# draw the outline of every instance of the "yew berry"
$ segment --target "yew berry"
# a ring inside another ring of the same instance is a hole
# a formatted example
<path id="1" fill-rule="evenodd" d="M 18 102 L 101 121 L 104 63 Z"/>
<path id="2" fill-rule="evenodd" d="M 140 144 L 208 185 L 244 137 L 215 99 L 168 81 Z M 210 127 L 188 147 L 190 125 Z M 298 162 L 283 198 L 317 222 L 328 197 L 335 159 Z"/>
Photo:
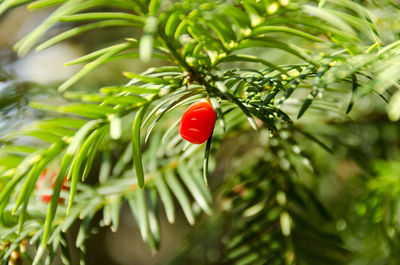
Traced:
<path id="1" fill-rule="evenodd" d="M 44 194 L 40 196 L 41 201 L 47 203 L 49 203 L 51 199 L 51 195 L 45 194 Z"/>
<path id="2" fill-rule="evenodd" d="M 45 168 L 39 178 L 36 184 L 36 188 L 35 188 L 36 190 L 40 189 L 43 185 L 43 183 L 47 175 L 48 171 L 48 170 L 49 169 Z"/>
<path id="3" fill-rule="evenodd" d="M 63 180 L 62 186 L 62 190 L 67 190 L 68 188 L 66 185 L 67 180 L 65 177 Z M 55 175 L 53 179 L 52 177 L 53 184 L 52 185 L 52 189 L 54 189 L 56 183 L 56 179 L 54 178 L 58 175 Z"/>
<path id="4" fill-rule="evenodd" d="M 40 199 L 42 202 L 49 203 L 52 197 L 53 196 L 48 194 L 44 194 L 40 196 Z M 64 201 L 64 199 L 60 197 L 58 201 L 58 203 L 63 203 Z"/>
<path id="5" fill-rule="evenodd" d="M 36 184 L 36 190 L 38 190 L 40 200 L 45 203 L 49 203 L 52 197 L 52 195 L 50 195 L 51 191 L 52 190 L 53 190 L 55 185 L 57 174 L 58 176 L 58 170 L 53 171 L 51 174 L 48 174 L 49 171 L 46 167 L 43 171 Z M 68 188 L 66 185 L 66 178 L 64 178 L 63 181 L 62 186 L 62 190 L 67 190 Z M 64 198 L 60 197 L 58 202 L 62 203 L 64 202 Z"/>
<path id="6" fill-rule="evenodd" d="M 208 101 L 198 101 L 189 106 L 189 107 L 184 113 L 181 119 L 179 129 L 180 134 L 182 138 L 194 144 L 200 144 L 206 141 L 210 136 L 213 130 L 216 118 L 215 112 L 211 105 Z"/>

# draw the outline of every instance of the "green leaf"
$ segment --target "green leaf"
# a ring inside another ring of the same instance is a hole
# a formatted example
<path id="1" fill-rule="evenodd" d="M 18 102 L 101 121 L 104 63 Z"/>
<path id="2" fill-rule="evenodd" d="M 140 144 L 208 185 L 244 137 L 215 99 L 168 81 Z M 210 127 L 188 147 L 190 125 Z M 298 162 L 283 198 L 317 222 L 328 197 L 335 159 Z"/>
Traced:
<path id="1" fill-rule="evenodd" d="M 61 233 L 60 247 L 61 249 L 61 260 L 64 265 L 72 265 L 69 248 L 66 235 L 63 233 Z"/>
<path id="2" fill-rule="evenodd" d="M 96 120 L 88 122 L 77 132 L 66 150 L 65 154 L 62 160 L 53 190 L 53 193 L 49 204 L 44 227 L 45 227 L 43 234 L 42 241 L 43 248 L 47 243 L 52 227 L 53 222 L 56 212 L 58 204 L 60 193 L 64 179 L 64 178 L 67 173 L 73 158 L 73 156 L 79 147 L 81 143 L 88 133 L 88 132 L 92 130 L 99 125 L 100 121 Z"/>
<path id="3" fill-rule="evenodd" d="M 216 87 L 229 99 L 227 100 L 233 101 L 243 112 L 246 115 L 249 122 L 251 126 L 254 130 L 258 130 L 258 127 L 253 117 L 247 108 L 234 96 L 229 93 L 226 87 L 222 82 L 219 81 L 215 83 Z"/>
<path id="4" fill-rule="evenodd" d="M 137 221 L 143 240 L 148 240 L 149 236 L 150 229 L 149 226 L 148 211 L 147 206 L 145 195 L 145 190 L 137 189 L 139 190 L 136 190 L 132 198 L 128 198 L 128 202 L 132 212 L 134 216 Z"/>
<path id="5" fill-rule="evenodd" d="M 380 41 L 375 26 L 372 22 L 370 15 L 366 9 L 360 4 L 352 3 L 349 1 L 339 1 L 345 4 L 350 3 L 353 5 L 348 5 L 348 8 L 353 8 L 362 18 L 350 14 L 334 10 L 327 10 L 332 14 L 342 19 L 355 29 L 359 31 L 359 35 L 363 34 L 364 36 L 368 36 L 371 40 L 376 42 Z"/>
<path id="6" fill-rule="evenodd" d="M 45 33 L 49 29 L 57 22 L 59 17 L 68 14 L 71 10 L 74 5 L 78 0 L 74 0 L 72 1 L 68 1 L 64 4 L 56 9 L 47 19 L 38 26 L 29 34 L 22 39 L 13 48 L 17 50 L 19 55 L 22 56 L 26 55 L 29 51 L 36 43 Z"/>
<path id="7" fill-rule="evenodd" d="M 158 154 L 159 152 L 158 147 L 159 149 L 161 139 L 160 132 L 156 132 L 145 153 L 144 162 L 147 166 L 149 172 L 156 172 L 158 167 L 158 165 L 159 159 L 158 161 L 159 156 Z"/>
<path id="8" fill-rule="evenodd" d="M 303 5 L 302 8 L 305 12 L 313 16 L 315 16 L 325 21 L 339 29 L 352 35 L 356 35 L 354 30 L 345 22 L 340 18 L 332 14 L 328 11 L 328 9 L 323 8 L 319 8 L 309 5 Z"/>
<path id="9" fill-rule="evenodd" d="M 118 44 L 107 47 L 88 54 L 78 58 L 70 61 L 64 64 L 64 66 L 68 66 L 77 64 L 92 60 L 93 59 L 97 58 L 116 48 L 120 47 L 122 44 L 126 44 L 124 43 L 120 44 Z M 134 41 L 130 41 L 132 48 L 136 47 L 138 46 L 138 42 L 136 40 Z M 125 23 L 127 22 L 123 22 L 121 23 Z"/>
<path id="10" fill-rule="evenodd" d="M 182 12 L 183 14 L 182 10 L 176 10 L 170 15 L 165 25 L 165 32 L 166 36 L 171 37 L 173 36 L 181 20 Z"/>
<path id="11" fill-rule="evenodd" d="M 84 208 L 80 210 L 79 217 L 81 219 L 83 219 L 95 213 L 103 206 L 104 202 L 104 201 L 101 197 L 95 196 L 92 195 L 92 196 L 88 198 L 89 202 L 89 203 L 86 204 Z"/>
<path id="12" fill-rule="evenodd" d="M 277 65 L 261 58 L 249 55 L 241 54 L 232 54 L 221 58 L 218 63 L 221 62 L 238 62 L 236 61 L 249 62 L 260 63 L 271 68 L 279 71 L 283 73 L 286 73 L 286 71 Z"/>
<path id="13" fill-rule="evenodd" d="M 387 104 L 387 109 L 388 117 L 390 121 L 395 122 L 399 120 L 400 118 L 400 91 L 397 91 L 391 98 L 388 105 Z"/>
<path id="14" fill-rule="evenodd" d="M 86 122 L 85 120 L 73 118 L 64 118 L 58 117 L 60 118 L 49 119 L 45 119 L 40 121 L 36 121 L 32 124 L 35 126 L 46 129 L 55 127 L 56 126 L 68 128 L 77 129 L 81 128 Z"/>
<path id="15" fill-rule="evenodd" d="M 201 173 L 196 167 L 190 167 L 189 170 L 193 180 L 199 188 L 204 196 L 209 205 L 211 205 L 213 200 L 212 195 L 210 189 L 206 183 L 205 183 Z"/>
<path id="16" fill-rule="evenodd" d="M 177 128 L 180 122 L 180 120 L 176 120 L 165 132 L 162 138 L 162 144 L 166 144 L 168 141 L 170 137 L 175 130 L 177 130 Z"/>
<path id="17" fill-rule="evenodd" d="M 319 8 L 323 8 L 326 3 L 327 0 L 320 0 L 318 6 Z"/>
<path id="18" fill-rule="evenodd" d="M 85 164 L 84 170 L 82 176 L 82 181 L 85 181 L 89 173 L 98 150 L 102 142 L 102 139 L 105 137 L 107 129 L 106 127 L 101 127 L 103 128 L 97 129 L 101 131 L 101 135 L 99 137 L 91 147 L 89 151 L 89 154 L 87 160 Z"/>
<path id="19" fill-rule="evenodd" d="M 23 202 L 27 203 L 31 194 L 33 191 L 38 178 L 40 174 L 44 169 L 49 162 L 60 152 L 63 146 L 61 143 L 55 143 L 45 152 L 44 152 L 42 156 L 43 158 L 34 165 L 28 175 L 17 199 L 14 208 L 12 212 L 14 215 L 18 208 Z"/>
<path id="20" fill-rule="evenodd" d="M 128 92 L 134 94 L 156 94 L 160 92 L 160 89 L 156 88 L 139 87 L 135 86 L 124 86 L 123 88 L 122 86 L 122 91 Z"/>
<path id="21" fill-rule="evenodd" d="M 151 189 L 150 191 L 149 189 L 149 213 L 148 211 L 149 217 L 149 222 L 150 232 L 152 233 L 152 237 L 154 241 L 152 248 L 158 250 L 160 247 L 160 243 L 161 237 L 159 220 L 158 207 L 158 197 L 157 192 L 155 189 Z"/>
<path id="22" fill-rule="evenodd" d="M 154 34 L 156 30 L 158 25 L 158 21 L 157 17 L 153 16 L 150 16 L 146 18 L 145 24 L 143 30 L 143 34 L 140 40 L 139 49 L 140 58 L 143 62 L 147 62 L 151 59 L 153 48 L 153 42 Z"/>
<path id="23" fill-rule="evenodd" d="M 0 158 L 0 162 L 1 168 L 5 170 L 9 169 L 13 169 L 17 167 L 23 161 L 23 157 L 19 156 L 9 155 L 1 157 Z M 4 176 L 4 179 L 8 178 L 12 178 L 11 177 L 10 175 L 6 175 L 1 177 L 3 178 Z"/>
<path id="24" fill-rule="evenodd" d="M 13 178 L 9 181 L 7 183 L 2 189 L 0 195 L 0 204 L 4 203 L 8 203 L 5 201 L 9 200 L 9 197 L 11 194 L 16 185 L 21 179 L 28 170 L 30 170 L 33 165 L 41 159 L 41 155 L 43 151 L 38 151 L 29 155 L 20 163 L 16 169 L 16 171 L 14 175 L 13 173 Z M 1 211 L 0 214 L 1 216 Z"/>
<path id="25" fill-rule="evenodd" d="M 87 158 L 86 164 L 91 163 L 90 158 L 91 154 L 96 152 L 89 151 L 95 146 L 98 146 L 104 134 L 105 128 L 103 127 L 93 131 L 85 141 L 80 147 L 73 160 L 70 171 L 72 172 L 71 179 L 70 194 L 69 201 L 67 209 L 67 216 L 71 209 L 74 199 L 77 185 L 80 177 L 81 177 L 82 165 Z M 82 181 L 86 180 L 85 179 L 82 174 Z"/>
<path id="26" fill-rule="evenodd" d="M 305 32 L 296 29 L 280 26 L 260 26 L 253 29 L 253 30 L 250 36 L 253 36 L 266 34 L 271 32 L 274 33 L 274 32 L 287 33 L 313 41 L 318 42 L 323 42 L 323 40 L 319 38 Z"/>
<path id="27" fill-rule="evenodd" d="M 172 198 L 171 194 L 161 174 L 157 172 L 154 179 L 156 187 L 160 196 L 162 203 L 163 203 L 167 218 L 170 223 L 174 223 L 175 219 L 175 211 L 174 202 Z"/>
<path id="28" fill-rule="evenodd" d="M 144 20 L 142 17 L 127 13 L 119 12 L 87 12 L 85 13 L 63 16 L 59 18 L 59 21 L 64 22 L 79 22 L 83 21 L 100 20 L 114 21 L 123 20 L 127 20 L 132 22 L 135 23 L 130 25 L 135 25 L 140 26 L 144 24 Z"/>
<path id="29" fill-rule="evenodd" d="M 143 1 L 132 1 L 128 3 L 132 6 L 132 7 L 134 11 L 140 15 L 142 15 L 142 16 L 146 13 L 145 9 L 146 9 L 144 5 Z"/>
<path id="30" fill-rule="evenodd" d="M 105 3 L 102 1 L 89 1 L 71 0 L 67 1 L 57 9 L 51 13 L 51 15 L 43 22 L 38 26 L 29 34 L 21 40 L 14 46 L 20 56 L 25 55 L 36 43 L 54 24 L 58 22 L 61 17 L 72 14 L 77 13 L 89 9 L 99 7 L 104 7 Z M 112 7 L 125 9 L 132 10 L 132 5 L 121 1 L 112 1 L 107 3 L 108 8 Z"/>
<path id="31" fill-rule="evenodd" d="M 90 131 L 95 129 L 99 126 L 100 126 L 103 121 L 99 120 L 93 120 L 88 122 L 77 131 L 71 142 L 66 150 L 66 156 L 70 156 L 74 155 L 76 151 L 77 151 L 83 140 Z"/>
<path id="32" fill-rule="evenodd" d="M 171 190 L 174 194 L 182 208 L 185 215 L 189 223 L 189 224 L 194 225 L 195 221 L 194 214 L 192 209 L 191 204 L 181 184 L 180 184 L 173 171 L 169 170 L 166 170 L 165 175 L 165 179 L 167 183 Z"/>
<path id="33" fill-rule="evenodd" d="M 144 177 L 142 161 L 141 155 L 142 151 L 141 152 L 140 130 L 141 126 L 143 117 L 145 112 L 147 108 L 147 104 L 139 109 L 134 120 L 132 130 L 132 149 L 134 166 L 138 183 L 138 185 L 142 190 L 144 186 Z"/>
<path id="34" fill-rule="evenodd" d="M 3 15 L 4 13 L 12 8 L 16 7 L 23 4 L 31 2 L 33 0 L 5 0 L 1 2 L 0 7 L 0 15 Z"/>
<path id="35" fill-rule="evenodd" d="M 131 43 L 124 43 L 113 47 L 113 49 L 108 50 L 108 51 L 93 61 L 85 65 L 84 68 L 77 73 L 62 84 L 59 86 L 58 91 L 63 92 L 83 77 L 103 63 L 110 57 L 131 47 Z"/>
<path id="36" fill-rule="evenodd" d="M 44 132 L 50 132 L 55 135 L 60 137 L 61 138 L 67 136 L 67 137 L 70 136 L 74 135 L 75 131 L 74 129 L 63 127 L 65 126 L 55 126 L 51 124 L 43 122 L 44 123 L 42 123 L 38 122 L 40 123 L 35 123 L 30 127 L 34 128 L 32 129 L 37 128 L 37 132 L 43 131 Z"/>
<path id="37" fill-rule="evenodd" d="M 107 103 L 117 105 L 139 106 L 142 105 L 148 101 L 144 98 L 139 96 L 134 95 L 130 95 L 124 94 L 126 95 L 114 96 L 109 96 L 104 98 L 104 102 Z"/>
<path id="38" fill-rule="evenodd" d="M 105 205 L 103 209 L 103 224 L 101 225 L 108 226 L 110 225 L 112 220 L 111 219 L 111 205 L 112 204 L 109 203 L 105 204 Z M 114 199 L 112 198 L 108 199 L 110 200 Z"/>
<path id="39" fill-rule="evenodd" d="M 358 87 L 359 86 L 357 80 L 357 75 L 353 74 L 352 77 L 352 92 L 350 101 L 346 111 L 346 114 L 348 114 L 351 110 L 354 104 Z"/>
<path id="40" fill-rule="evenodd" d="M 113 198 L 113 200 L 111 203 L 110 207 L 111 219 L 112 223 L 111 230 L 114 232 L 116 232 L 118 228 L 119 222 L 120 213 L 120 209 L 122 202 L 122 197 L 120 196 L 115 197 L 117 198 Z"/>
<path id="41" fill-rule="evenodd" d="M 156 94 L 160 92 L 160 89 L 158 88 L 152 88 L 135 86 L 129 85 L 131 86 L 116 86 L 104 87 L 99 90 L 103 93 L 112 93 L 123 92 L 127 92 L 131 93 L 135 95 L 146 94 Z"/>
<path id="42" fill-rule="evenodd" d="M 71 162 L 72 158 L 73 157 L 69 155 L 65 155 L 61 163 L 60 167 L 53 190 L 53 193 L 48 207 L 44 228 L 41 247 L 44 248 L 46 245 L 52 228 L 53 222 L 56 212 L 59 200 L 59 197 L 62 185 L 69 166 Z M 38 253 L 36 257 L 35 256 L 35 261 L 39 261 L 37 259 Z"/>
<path id="43" fill-rule="evenodd" d="M 279 100 L 276 105 L 278 108 L 281 107 L 284 102 L 289 98 L 300 83 L 303 80 L 315 69 L 313 67 L 309 67 L 305 69 L 303 69 L 303 70 L 298 77 L 294 79 L 287 85 L 288 87 L 285 92 Z"/>
<path id="44" fill-rule="evenodd" d="M 21 210 L 19 214 L 18 227 L 17 231 L 19 235 L 22 232 L 24 227 L 23 226 L 25 222 L 26 218 L 26 212 L 28 204 L 28 202 L 26 199 L 23 203 L 22 209 Z"/>
<path id="45" fill-rule="evenodd" d="M 264 18 L 260 16 L 260 15 L 254 7 L 248 2 L 243 2 L 243 7 L 246 12 L 247 13 L 249 18 L 250 18 L 251 26 L 254 27 L 258 25 L 262 22 L 263 22 Z"/>
<path id="46" fill-rule="evenodd" d="M 111 174 L 111 170 L 112 166 L 111 162 L 111 152 L 108 150 L 104 150 L 103 154 L 102 155 L 102 160 L 99 173 L 99 182 L 103 184 L 104 183 L 105 183 Z"/>
<path id="47" fill-rule="evenodd" d="M 241 9 L 230 5 L 226 5 L 223 9 L 223 13 L 232 20 L 235 25 L 239 28 L 246 29 L 250 29 L 251 25 L 251 23 L 248 15 Z"/>
<path id="48" fill-rule="evenodd" d="M 299 119 L 309 107 L 313 101 L 317 96 L 321 98 L 325 89 L 326 85 L 322 80 L 323 79 L 324 75 L 328 69 L 328 66 L 322 66 L 321 68 L 314 79 L 311 91 L 307 98 L 303 104 L 298 114 L 297 118 Z"/>
<path id="49" fill-rule="evenodd" d="M 88 24 L 81 26 L 75 27 L 70 30 L 64 32 L 59 34 L 43 43 L 39 45 L 36 49 L 36 51 L 41 51 L 50 47 L 60 42 L 75 36 L 86 32 L 95 29 L 108 27 L 123 26 L 130 26 L 134 25 L 132 23 L 128 21 L 112 20 L 106 20 L 108 21 L 104 21 L 93 23 Z M 70 65 L 71 65 L 71 63 L 67 63 L 63 66 Z M 111 49 L 111 46 L 106 49 Z"/>
<path id="50" fill-rule="evenodd" d="M 72 104 L 58 107 L 56 110 L 61 113 L 71 113 L 86 117 L 93 119 L 101 118 L 105 118 L 110 114 L 114 113 L 115 111 L 113 108 L 102 105 L 90 104 L 80 103 L 76 103 L 78 104 Z"/>
<path id="51" fill-rule="evenodd" d="M 87 240 L 89 235 L 90 224 L 92 219 L 94 216 L 95 212 L 92 212 L 90 215 L 85 218 L 80 226 L 76 240 L 76 247 L 81 248 L 82 248 Z"/>
<path id="52" fill-rule="evenodd" d="M 25 239 L 27 238 L 30 233 L 32 233 L 33 228 L 26 228 L 15 240 L 11 245 L 7 247 L 7 251 L 2 255 L 2 261 L 6 260 L 7 259 L 11 256 L 12 252 L 18 248 L 20 243 Z"/>
<path id="53" fill-rule="evenodd" d="M 2 151 L 1 149 L 2 154 L 27 154 L 32 153 L 38 150 L 37 148 L 29 146 L 17 145 L 11 145 L 13 146 L 7 145 L 9 146 L 2 146 Z"/>
<path id="54" fill-rule="evenodd" d="M 217 115 L 216 115 L 218 119 L 219 124 L 223 130 L 224 134 L 226 130 L 226 126 L 223 114 L 221 108 L 220 104 L 217 98 L 213 97 L 210 97 L 210 102 Z"/>
<path id="55" fill-rule="evenodd" d="M 159 10 L 161 2 L 161 0 L 150 0 L 149 7 L 149 13 L 150 15 L 155 16 L 156 15 L 158 10 Z"/>
<path id="56" fill-rule="evenodd" d="M 35 10 L 45 8 L 53 7 L 53 6 L 61 4 L 66 2 L 68 0 L 40 0 L 38 1 L 34 1 L 33 3 L 29 4 L 27 8 L 30 10 Z"/>
<path id="57" fill-rule="evenodd" d="M 120 117 L 116 115 L 111 115 L 109 116 L 110 124 L 110 137 L 115 140 L 121 139 L 120 138 L 122 134 L 122 121 Z"/>
<path id="58" fill-rule="evenodd" d="M 125 72 L 122 74 L 128 78 L 132 79 L 131 82 L 134 81 L 141 81 L 144 83 L 164 84 L 168 84 L 168 82 L 162 78 L 145 76 L 143 75 L 129 72 Z"/>
<path id="59" fill-rule="evenodd" d="M 195 200 L 203 211 L 209 215 L 211 215 L 212 211 L 210 206 L 210 202 L 208 201 L 207 200 L 206 196 L 203 192 L 197 185 L 197 183 L 193 180 L 194 176 L 191 175 L 189 171 L 183 163 L 181 163 L 178 167 L 177 169 L 180 176 L 183 181 Z"/>
<path id="60" fill-rule="evenodd" d="M 400 58 L 399 56 L 394 56 L 384 64 L 382 63 L 379 67 L 379 72 L 375 75 L 374 80 L 370 82 L 365 86 L 364 85 L 362 93 L 366 93 L 372 90 L 376 90 L 378 93 L 382 93 L 393 85 L 393 83 L 399 80 L 399 71 L 400 63 L 398 59 Z"/>
<path id="61" fill-rule="evenodd" d="M 342 42 L 356 42 L 360 39 L 355 35 L 342 31 L 337 28 L 324 23 L 320 23 L 320 21 L 314 19 L 310 20 L 308 16 L 300 16 L 299 18 L 295 17 L 278 17 L 272 18 L 266 21 L 262 25 L 288 25 L 286 24 L 297 26 L 304 26 L 307 30 L 319 32 L 321 34 L 330 36 L 328 35 L 332 34 L 335 38 L 339 38 Z"/>
<path id="62" fill-rule="evenodd" d="M 291 43 L 288 44 L 277 40 L 273 38 L 265 37 L 259 37 L 257 38 L 244 40 L 237 46 L 233 49 L 234 51 L 243 49 L 248 48 L 260 47 L 265 48 L 274 48 L 278 49 L 283 50 L 295 56 L 300 58 L 309 63 L 313 65 L 317 65 L 317 63 L 312 60 L 308 54 L 309 52 L 304 49 L 300 48 L 295 45 Z"/>
<path id="63" fill-rule="evenodd" d="M 206 25 L 214 31 L 218 37 L 224 44 L 225 47 L 228 47 L 231 42 L 235 40 L 236 40 L 236 36 L 232 29 L 226 26 L 227 22 L 224 18 L 215 14 L 212 20 L 210 21 L 205 21 Z"/>
<path id="64" fill-rule="evenodd" d="M 208 139 L 206 145 L 203 162 L 203 179 L 206 186 L 208 186 L 208 173 L 209 157 L 211 146 L 213 134 L 213 132 Z"/>
<path id="65" fill-rule="evenodd" d="M 154 117 L 156 113 L 160 111 L 162 112 L 162 110 L 160 110 L 167 102 L 181 95 L 182 94 L 187 94 L 191 92 L 184 91 L 182 90 L 175 93 L 168 95 L 162 100 L 154 107 L 151 110 L 145 119 L 142 125 L 142 127 L 153 117 Z"/>
<path id="66" fill-rule="evenodd" d="M 112 171 L 112 176 L 119 176 L 127 166 L 128 164 L 131 165 L 132 159 L 132 154 L 133 150 L 131 145 L 127 145 L 124 152 L 123 153 L 119 158 L 116 163 Z"/>
<path id="67" fill-rule="evenodd" d="M 189 93 L 182 96 L 178 99 L 169 104 L 158 114 L 156 118 L 149 127 L 145 138 L 145 143 L 146 143 L 152 131 L 159 120 L 167 113 L 180 106 L 185 104 L 190 101 L 193 100 L 193 95 L 196 95 L 196 92 L 191 92 L 193 93 Z M 145 123 L 148 119 L 148 118 L 152 116 L 153 112 L 148 115 L 149 116 L 145 119 Z"/>
<path id="68" fill-rule="evenodd" d="M 176 40 L 187 31 L 188 25 L 189 24 L 187 20 L 184 18 L 183 18 L 177 27 L 174 34 L 174 39 L 176 39 Z"/>
<path id="69" fill-rule="evenodd" d="M 68 216 L 65 217 L 62 223 L 57 228 L 57 229 L 61 229 L 62 233 L 66 233 L 70 227 L 71 227 L 74 222 L 79 216 L 80 213 L 83 209 L 83 207 L 86 207 L 86 203 L 85 203 L 81 205 L 78 205 L 71 210 Z M 53 240 L 51 239 L 51 237 L 49 241 Z"/>

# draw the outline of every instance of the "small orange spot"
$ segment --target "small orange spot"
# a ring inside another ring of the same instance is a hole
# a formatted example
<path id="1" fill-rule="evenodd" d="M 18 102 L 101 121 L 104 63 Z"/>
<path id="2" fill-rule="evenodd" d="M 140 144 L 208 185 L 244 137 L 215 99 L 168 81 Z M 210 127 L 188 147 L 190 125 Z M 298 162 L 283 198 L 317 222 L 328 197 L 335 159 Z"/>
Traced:
<path id="1" fill-rule="evenodd" d="M 46 178 L 48 172 L 48 168 L 45 168 L 42 172 L 36 184 L 36 185 L 35 189 L 37 190 L 41 188 L 43 186 L 45 178 Z"/>
<path id="2" fill-rule="evenodd" d="M 52 195 L 44 194 L 45 195 L 41 195 L 40 200 L 45 203 L 49 203 L 52 197 Z M 63 203 L 64 201 L 64 199 L 60 197 L 58 201 L 58 203 Z"/>
<path id="3" fill-rule="evenodd" d="M 235 185 L 237 186 L 233 187 L 232 191 L 237 194 L 240 195 L 241 195 L 246 191 L 246 187 L 245 189 L 242 185 Z"/>

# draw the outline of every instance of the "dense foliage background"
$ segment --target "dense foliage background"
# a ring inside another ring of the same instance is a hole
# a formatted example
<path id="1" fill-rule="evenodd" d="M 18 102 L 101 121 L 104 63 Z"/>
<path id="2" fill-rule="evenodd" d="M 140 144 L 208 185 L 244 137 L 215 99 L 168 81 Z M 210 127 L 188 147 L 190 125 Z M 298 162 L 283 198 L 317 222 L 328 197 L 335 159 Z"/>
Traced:
<path id="1" fill-rule="evenodd" d="M 0 264 L 79 264 L 323 264 L 400 264 L 399 224 L 400 88 L 400 25 L 398 19 L 400 3 L 394 0 L 329 0 L 325 1 L 265 0 L 219 1 L 197 0 L 164 1 L 150 0 L 2 0 L 0 6 Z M 213 135 L 204 145 L 192 145 L 180 138 L 178 131 L 180 117 L 189 104 L 204 98 L 209 99 L 218 115 Z"/>

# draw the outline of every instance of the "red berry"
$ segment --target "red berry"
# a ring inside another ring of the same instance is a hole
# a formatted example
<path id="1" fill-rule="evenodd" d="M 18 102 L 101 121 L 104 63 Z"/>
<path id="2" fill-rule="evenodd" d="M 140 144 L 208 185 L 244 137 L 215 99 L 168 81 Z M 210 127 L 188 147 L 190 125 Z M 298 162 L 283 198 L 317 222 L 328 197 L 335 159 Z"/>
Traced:
<path id="1" fill-rule="evenodd" d="M 51 199 L 51 195 L 41 195 L 41 201 L 47 203 L 49 203 Z"/>
<path id="2" fill-rule="evenodd" d="M 67 180 L 65 177 L 64 177 L 62 185 L 62 190 L 67 190 L 68 188 L 66 184 Z M 52 187 L 53 190 L 54 188 L 56 183 L 56 179 L 54 178 L 58 175 L 55 175 L 53 179 L 52 178 L 53 183 L 51 187 Z"/>
<path id="3" fill-rule="evenodd" d="M 49 203 L 52 197 L 52 195 L 44 194 L 40 196 L 40 200 L 45 203 Z M 59 204 L 64 202 L 64 199 L 60 197 L 58 201 Z"/>
<path id="4" fill-rule="evenodd" d="M 67 190 L 68 188 L 67 184 L 66 186 L 67 179 L 65 178 L 64 178 L 62 186 L 62 190 Z"/>
<path id="5" fill-rule="evenodd" d="M 211 105 L 208 101 L 198 101 L 189 106 L 189 107 L 184 113 L 181 119 L 179 130 L 181 137 L 190 142 L 194 144 L 200 144 L 206 141 L 210 136 L 213 130 L 216 117 L 215 112 Z"/>
<path id="6" fill-rule="evenodd" d="M 48 172 L 48 168 L 45 168 L 42 172 L 36 184 L 36 185 L 35 189 L 37 190 L 41 188 L 42 188 L 43 185 L 46 178 Z"/>
<path id="7" fill-rule="evenodd" d="M 53 190 L 56 182 L 56 178 L 58 174 L 58 170 L 53 171 L 50 176 L 49 174 L 48 176 L 48 170 L 46 167 L 40 176 L 36 184 L 36 188 L 34 189 L 38 190 L 51 186 L 51 187 Z M 62 187 L 62 190 L 67 190 L 68 188 L 67 184 L 67 180 L 64 176 Z"/>
<path id="8" fill-rule="evenodd" d="M 45 168 L 42 172 L 41 177 L 45 177 L 46 176 L 48 172 L 48 168 Z"/>

